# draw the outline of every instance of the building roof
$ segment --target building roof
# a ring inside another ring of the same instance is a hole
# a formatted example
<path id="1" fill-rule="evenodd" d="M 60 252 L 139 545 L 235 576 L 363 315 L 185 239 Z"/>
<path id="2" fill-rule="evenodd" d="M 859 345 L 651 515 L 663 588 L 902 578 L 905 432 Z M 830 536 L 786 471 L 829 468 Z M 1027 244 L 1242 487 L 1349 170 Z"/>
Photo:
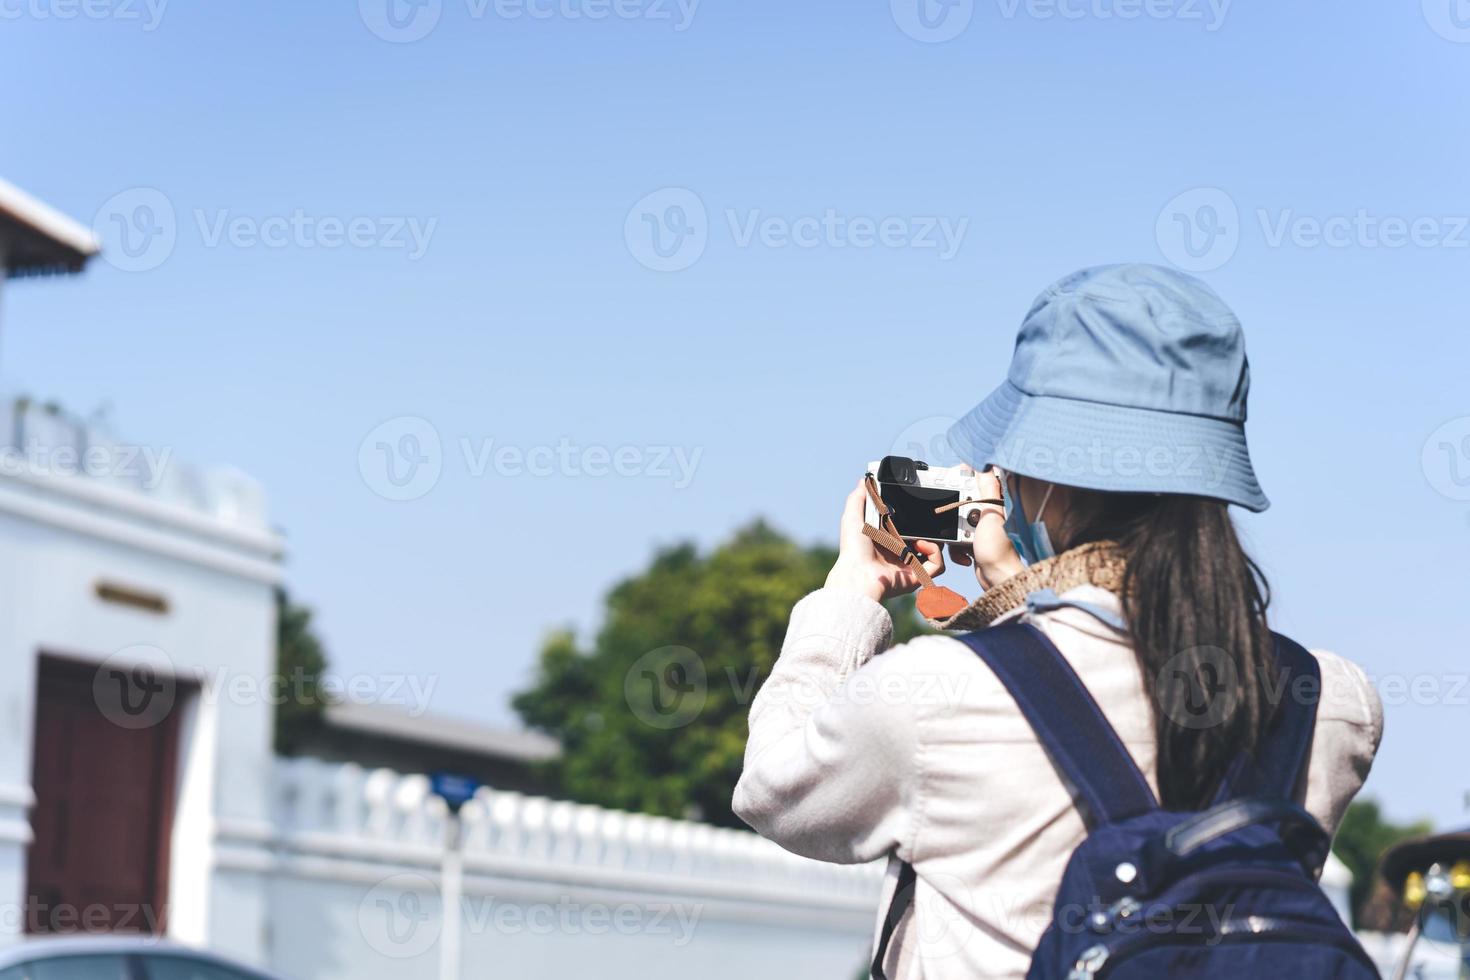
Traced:
<path id="1" fill-rule="evenodd" d="M 7 276 L 22 276 L 78 272 L 100 249 L 91 230 L 0 178 L 0 261 Z"/>
<path id="2" fill-rule="evenodd" d="M 398 708 L 372 703 L 343 702 L 325 708 L 325 721 L 328 727 L 344 732 L 486 757 L 491 757 L 517 763 L 532 763 L 550 760 L 560 754 L 560 746 L 554 738 L 536 732 L 485 725 L 470 721 L 432 715 L 416 715 Z"/>

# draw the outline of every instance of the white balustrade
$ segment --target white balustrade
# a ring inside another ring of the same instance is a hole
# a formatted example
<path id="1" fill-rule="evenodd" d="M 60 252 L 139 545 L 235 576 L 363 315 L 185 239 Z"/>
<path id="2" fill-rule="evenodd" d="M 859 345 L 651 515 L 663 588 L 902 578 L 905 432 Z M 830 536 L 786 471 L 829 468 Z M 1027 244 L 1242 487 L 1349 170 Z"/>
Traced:
<path id="1" fill-rule="evenodd" d="M 793 895 L 815 904 L 826 898 L 844 907 L 875 901 L 882 875 L 879 865 L 843 866 L 825 864 L 794 856 L 754 834 L 698 823 L 483 788 L 462 810 L 462 845 L 470 872 L 514 867 L 525 873 L 536 870 L 554 880 L 564 872 L 610 872 L 632 881 L 642 876 L 651 880 L 741 884 Z M 426 777 L 307 759 L 284 759 L 277 761 L 275 810 L 282 849 L 310 852 L 333 840 L 356 854 L 380 854 L 384 864 L 421 862 L 442 850 L 447 807 L 431 793 Z"/>
<path id="2" fill-rule="evenodd" d="M 800 980 L 813 975 L 855 976 L 867 953 L 882 880 L 880 865 L 832 866 L 795 856 L 752 833 L 679 820 L 483 788 L 460 811 L 464 879 L 460 902 L 465 980 L 500 970 L 537 980 L 576 976 L 636 976 L 643 980 L 734 980 L 756 974 L 767 980 Z M 281 974 L 299 980 L 428 980 L 437 975 L 438 892 L 445 855 L 447 808 L 423 776 L 310 759 L 278 759 L 276 763 L 271 824 L 259 829 L 258 860 L 246 861 L 226 846 L 216 855 L 216 874 L 269 877 L 270 964 Z"/>

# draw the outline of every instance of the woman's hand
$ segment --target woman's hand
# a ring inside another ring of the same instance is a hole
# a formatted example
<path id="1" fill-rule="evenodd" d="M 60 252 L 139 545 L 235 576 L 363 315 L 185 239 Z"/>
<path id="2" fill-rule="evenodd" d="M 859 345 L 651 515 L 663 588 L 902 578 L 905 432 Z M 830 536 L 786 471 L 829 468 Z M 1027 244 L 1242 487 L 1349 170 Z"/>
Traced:
<path id="1" fill-rule="evenodd" d="M 841 521 L 839 557 L 827 577 L 826 587 L 859 592 L 877 601 L 912 592 L 922 584 L 910 564 L 899 564 L 876 546 L 863 532 L 867 494 L 862 480 L 847 498 Z M 932 577 L 941 574 L 945 567 L 941 546 L 925 541 L 912 541 L 910 546 L 923 560 L 923 567 Z"/>
<path id="2" fill-rule="evenodd" d="M 950 545 L 950 556 L 957 565 L 974 565 L 977 580 L 987 589 L 1019 572 L 1024 566 L 1004 530 L 1004 507 L 987 504 L 980 507 L 981 518 L 972 535 L 972 543 L 959 543 Z M 1003 499 L 1003 491 L 997 471 L 991 470 L 977 475 L 979 498 L 984 499 Z"/>

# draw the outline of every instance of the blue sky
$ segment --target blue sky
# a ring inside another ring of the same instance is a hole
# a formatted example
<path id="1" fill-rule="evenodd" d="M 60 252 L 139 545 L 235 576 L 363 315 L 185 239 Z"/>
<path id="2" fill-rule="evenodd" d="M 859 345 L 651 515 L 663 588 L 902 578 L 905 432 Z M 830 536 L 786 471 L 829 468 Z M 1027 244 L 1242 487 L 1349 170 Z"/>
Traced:
<path id="1" fill-rule="evenodd" d="M 601 594 L 666 542 L 716 542 L 759 513 L 802 540 L 832 539 L 841 498 L 866 460 L 966 409 L 1002 378 L 1017 323 L 1038 290 L 1073 268 L 1126 259 L 1197 266 L 1246 323 L 1255 382 L 1248 430 L 1272 510 L 1240 522 L 1275 584 L 1278 627 L 1420 688 L 1390 699 L 1387 737 L 1369 788 L 1395 814 L 1465 824 L 1470 775 L 1438 766 L 1470 720 L 1467 668 L 1470 433 L 1464 288 L 1470 252 L 1463 113 L 1470 35 L 1444 3 L 1209 4 L 1200 0 L 981 0 L 919 19 L 911 1 L 623 0 L 431 1 L 388 18 L 384 2 L 200 4 L 99 0 L 83 15 L 66 0 L 20 0 L 1 9 L 0 68 L 9 84 L 0 175 L 107 234 L 110 255 L 77 280 L 12 282 L 5 298 L 0 384 L 87 411 L 109 404 L 115 429 L 195 461 L 233 463 L 261 480 L 290 543 L 289 586 L 315 608 L 340 672 L 433 674 L 435 711 L 504 721 L 546 629 L 594 626 Z M 170 231 L 132 258 L 117 226 L 161 199 Z M 387 480 L 377 443 L 433 463 L 400 488 Z"/>

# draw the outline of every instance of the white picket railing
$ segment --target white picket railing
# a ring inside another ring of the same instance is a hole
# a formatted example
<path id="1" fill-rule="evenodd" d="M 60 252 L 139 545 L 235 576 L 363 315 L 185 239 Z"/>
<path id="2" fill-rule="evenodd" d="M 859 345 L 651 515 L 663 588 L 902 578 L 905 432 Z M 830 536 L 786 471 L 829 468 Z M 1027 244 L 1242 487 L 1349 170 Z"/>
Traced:
<path id="1" fill-rule="evenodd" d="M 609 872 L 627 881 L 627 875 L 681 878 L 718 885 L 721 891 L 745 884 L 762 896 L 774 890 L 802 902 L 820 900 L 841 907 L 870 909 L 877 898 L 882 869 L 879 865 L 841 866 L 798 857 L 752 833 L 484 788 L 462 810 L 466 861 L 469 869 L 533 868 Z M 277 761 L 276 822 L 280 842 L 288 849 L 349 851 L 360 856 L 377 854 L 401 861 L 438 855 L 445 839 L 446 805 L 430 793 L 427 777 L 308 759 L 284 759 Z"/>
<path id="2" fill-rule="evenodd" d="M 486 962 L 515 966 L 521 976 L 698 977 L 709 980 L 757 974 L 765 980 L 822 974 L 853 976 L 868 946 L 883 875 L 881 864 L 838 866 L 797 857 L 752 833 L 484 788 L 462 810 L 464 977 L 481 976 Z M 446 853 L 448 811 L 425 777 L 308 759 L 280 759 L 275 762 L 274 811 L 269 824 L 218 823 L 215 865 L 224 874 L 264 875 L 270 882 L 271 965 L 294 980 L 318 980 L 432 977 L 434 952 L 384 936 L 380 910 L 385 906 L 425 912 L 438 921 L 442 864 Z M 495 915 L 509 905 L 530 916 L 585 915 L 589 926 L 538 932 L 528 927 L 501 928 Z M 638 927 L 590 935 L 598 920 L 630 911 Z M 652 918 L 670 910 L 686 922 L 676 937 Z"/>

